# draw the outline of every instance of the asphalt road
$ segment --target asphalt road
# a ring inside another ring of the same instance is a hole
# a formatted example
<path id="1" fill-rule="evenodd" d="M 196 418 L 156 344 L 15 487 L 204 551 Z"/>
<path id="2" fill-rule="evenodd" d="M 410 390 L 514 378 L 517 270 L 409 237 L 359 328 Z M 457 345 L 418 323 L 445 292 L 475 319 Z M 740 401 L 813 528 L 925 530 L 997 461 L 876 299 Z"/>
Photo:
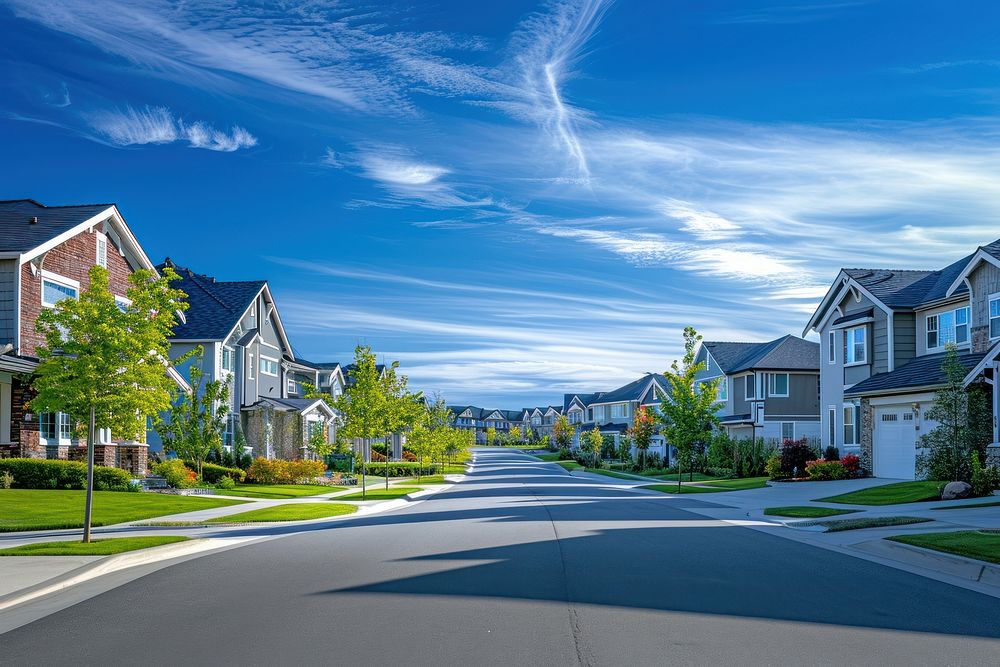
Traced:
<path id="1" fill-rule="evenodd" d="M 399 511 L 337 523 L 181 563 L 153 573 L 0 636 L 0 664 L 47 664 L 442 665 L 839 664 L 1000 665 L 1000 600 L 869 562 L 699 516 L 684 510 L 708 502 L 690 497 L 649 497 L 568 476 L 560 468 L 511 452 L 478 452 L 476 466 L 465 482 Z"/>

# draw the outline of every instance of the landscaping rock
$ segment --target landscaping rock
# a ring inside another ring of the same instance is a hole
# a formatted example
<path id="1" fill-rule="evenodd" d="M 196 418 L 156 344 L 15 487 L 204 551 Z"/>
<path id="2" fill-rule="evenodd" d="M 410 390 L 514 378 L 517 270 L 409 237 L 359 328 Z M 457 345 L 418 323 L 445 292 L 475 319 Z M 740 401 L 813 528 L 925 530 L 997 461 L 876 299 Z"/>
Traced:
<path id="1" fill-rule="evenodd" d="M 947 500 L 962 499 L 970 497 L 972 488 L 969 483 L 958 481 L 954 482 L 951 482 L 946 485 L 942 493 L 941 500 Z"/>

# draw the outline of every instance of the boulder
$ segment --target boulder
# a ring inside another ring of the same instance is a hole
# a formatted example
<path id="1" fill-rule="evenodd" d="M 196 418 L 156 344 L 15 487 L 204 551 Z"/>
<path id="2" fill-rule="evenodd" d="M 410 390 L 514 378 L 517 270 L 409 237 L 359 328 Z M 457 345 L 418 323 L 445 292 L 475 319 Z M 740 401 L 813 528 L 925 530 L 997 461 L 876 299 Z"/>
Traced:
<path id="1" fill-rule="evenodd" d="M 947 500 L 962 499 L 970 497 L 972 488 L 970 484 L 960 481 L 955 481 L 947 484 L 944 488 L 941 498 L 943 500 Z"/>

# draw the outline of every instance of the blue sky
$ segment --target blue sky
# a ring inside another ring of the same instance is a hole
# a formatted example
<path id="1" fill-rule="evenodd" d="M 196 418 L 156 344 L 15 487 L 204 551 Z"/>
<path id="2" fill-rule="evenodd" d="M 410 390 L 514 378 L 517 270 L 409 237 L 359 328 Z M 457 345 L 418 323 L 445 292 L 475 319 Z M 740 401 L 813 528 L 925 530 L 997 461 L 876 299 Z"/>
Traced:
<path id="1" fill-rule="evenodd" d="M 309 360 L 347 360 L 358 341 L 402 362 L 415 387 L 442 391 L 449 401 L 513 407 L 558 402 L 563 392 L 611 389 L 646 371 L 663 371 L 679 353 L 680 330 L 690 323 L 712 340 L 765 340 L 800 330 L 840 266 L 939 267 L 1000 236 L 1000 42 L 1000 4 L 992 2 L 846 1 L 532 2 L 306 3 L 184 2 L 16 0 L 0 3 L 0 198 L 32 197 L 49 204 L 116 201 L 149 253 L 225 279 L 268 278 L 296 348 Z"/>

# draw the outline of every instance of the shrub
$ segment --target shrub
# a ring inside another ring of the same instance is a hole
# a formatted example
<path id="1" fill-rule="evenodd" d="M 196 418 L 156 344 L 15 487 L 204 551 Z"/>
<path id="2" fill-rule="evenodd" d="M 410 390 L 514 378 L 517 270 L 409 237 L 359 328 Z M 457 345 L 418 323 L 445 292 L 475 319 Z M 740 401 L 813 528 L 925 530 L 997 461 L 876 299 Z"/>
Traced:
<path id="1" fill-rule="evenodd" d="M 403 454 L 403 458 L 405 461 L 416 462 L 418 459 L 418 457 L 410 451 L 404 450 Z"/>
<path id="2" fill-rule="evenodd" d="M 786 478 L 788 475 L 783 471 L 781 457 L 775 453 L 766 461 L 765 470 L 770 479 L 774 480 Z"/>
<path id="3" fill-rule="evenodd" d="M 706 474 L 723 479 L 730 479 L 736 476 L 733 469 L 729 467 L 706 467 Z"/>
<path id="4" fill-rule="evenodd" d="M 216 484 L 221 478 L 226 477 L 230 478 L 235 482 L 243 482 L 246 477 L 246 472 L 238 468 L 219 465 L 208 463 L 204 463 L 202 467 L 202 477 L 204 481 L 210 484 Z M 196 465 L 192 462 L 184 462 L 188 468 L 196 469 Z"/>
<path id="5" fill-rule="evenodd" d="M 0 476 L 0 489 L 11 489 L 13 485 L 14 479 L 13 475 L 8 471 L 4 471 Z"/>
<path id="6" fill-rule="evenodd" d="M 236 487 L 236 483 L 233 478 L 225 475 L 222 475 L 215 483 L 215 488 L 220 489 L 232 489 Z"/>
<path id="7" fill-rule="evenodd" d="M 101 466 L 95 466 L 94 471 L 94 488 L 97 490 L 120 491 L 127 491 L 133 488 L 131 475 L 123 469 Z"/>
<path id="8" fill-rule="evenodd" d="M 370 458 L 372 462 L 385 462 L 387 457 L 373 448 L 370 453 Z"/>
<path id="9" fill-rule="evenodd" d="M 321 461 L 302 460 L 288 461 L 275 459 L 271 460 L 259 457 L 252 462 L 247 475 L 252 482 L 264 484 L 287 483 L 302 483 L 324 474 L 326 465 Z"/>
<path id="10" fill-rule="evenodd" d="M 804 467 L 811 480 L 835 480 L 847 478 L 847 472 L 841 461 L 829 461 L 822 459 L 812 461 L 808 461 Z"/>
<path id="11" fill-rule="evenodd" d="M 990 496 L 995 489 L 1000 488 L 1000 470 L 989 466 L 985 467 L 981 465 L 978 452 L 971 452 L 971 483 L 973 496 Z"/>
<path id="12" fill-rule="evenodd" d="M 388 477 L 404 477 L 417 476 L 419 470 L 419 475 L 434 475 L 439 469 L 438 464 L 426 464 L 421 468 L 419 463 L 405 462 L 390 462 L 388 466 Z M 385 475 L 387 471 L 387 467 L 385 463 L 366 463 L 365 468 L 366 474 L 380 476 Z"/>
<path id="13" fill-rule="evenodd" d="M 178 459 L 168 459 L 158 463 L 153 466 L 153 472 L 166 480 L 169 486 L 180 489 L 193 487 L 197 482 L 195 473 L 186 466 L 182 460 Z"/>
<path id="14" fill-rule="evenodd" d="M 856 477 L 861 475 L 861 466 L 860 459 L 857 455 L 851 454 L 847 454 L 841 459 L 841 463 L 844 467 L 850 477 Z"/>
<path id="15" fill-rule="evenodd" d="M 791 475 L 802 475 L 805 471 L 806 464 L 810 461 L 816 459 L 816 454 L 809 445 L 806 437 L 799 440 L 785 440 L 780 450 L 781 466 L 782 471 Z"/>
<path id="16" fill-rule="evenodd" d="M 839 449 L 835 446 L 831 445 L 825 448 L 824 459 L 828 461 L 836 461 L 840 459 Z"/>
<path id="17" fill-rule="evenodd" d="M 568 447 L 561 447 L 558 452 L 559 453 L 558 460 L 573 460 L 573 455 L 571 451 Z"/>
<path id="18" fill-rule="evenodd" d="M 10 488 L 39 489 L 86 489 L 87 467 L 85 463 L 76 461 L 18 458 L 0 459 L 0 477 L 6 479 L 10 475 Z M 102 466 L 94 466 L 94 489 L 101 490 L 125 491 L 132 489 L 131 476 L 124 470 Z"/>

